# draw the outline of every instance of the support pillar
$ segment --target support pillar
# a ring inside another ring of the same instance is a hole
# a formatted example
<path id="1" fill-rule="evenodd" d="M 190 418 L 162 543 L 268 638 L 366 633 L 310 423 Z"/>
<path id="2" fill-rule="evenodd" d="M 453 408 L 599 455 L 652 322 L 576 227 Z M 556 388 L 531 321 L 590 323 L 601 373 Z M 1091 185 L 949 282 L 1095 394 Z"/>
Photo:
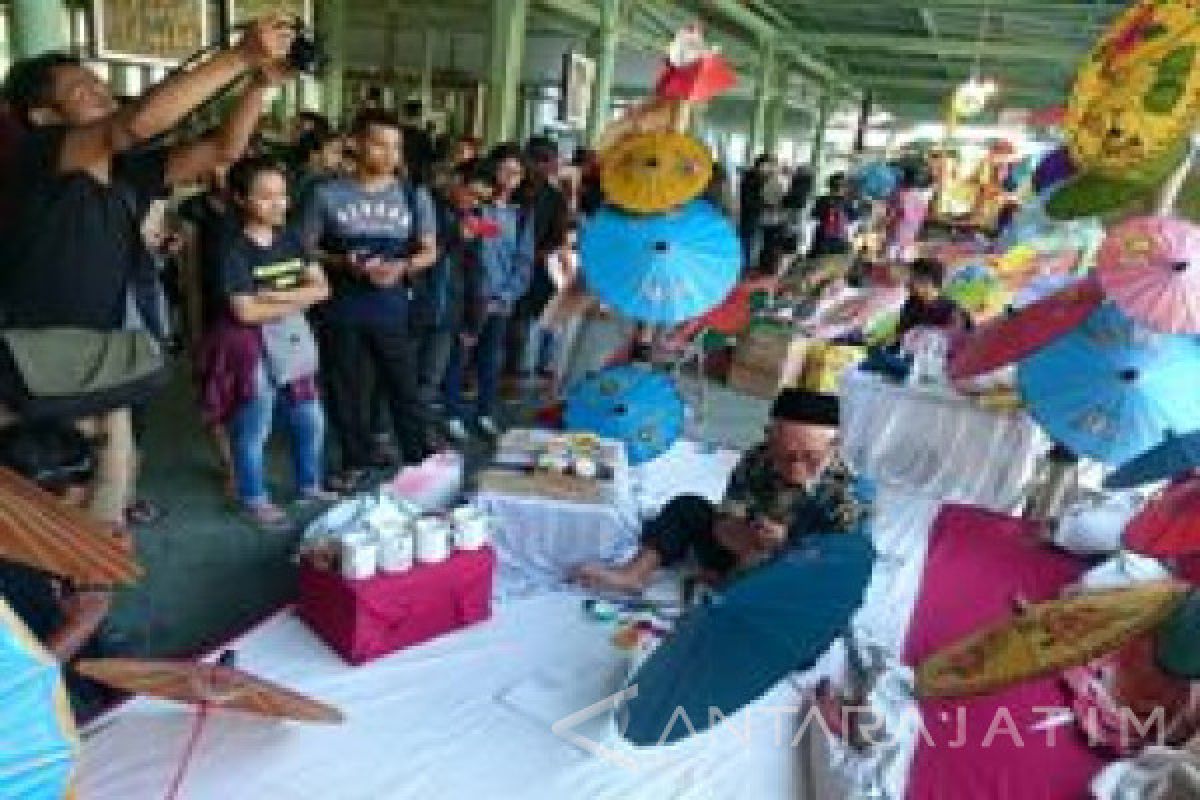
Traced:
<path id="1" fill-rule="evenodd" d="M 601 0 L 601 25 L 596 38 L 596 46 L 593 53 L 596 66 L 596 70 L 587 122 L 586 141 L 593 145 L 599 138 L 607 124 L 611 114 L 613 81 L 618 48 L 620 40 L 620 0 Z"/>
<path id="2" fill-rule="evenodd" d="M 821 96 L 814 134 L 810 164 L 816 190 L 815 195 L 822 186 L 827 130 L 834 106 L 834 96 L 831 89 L 826 87 Z"/>
<path id="3" fill-rule="evenodd" d="M 426 28 L 423 34 L 423 46 L 424 50 L 420 77 L 419 96 L 423 111 L 427 118 L 432 110 L 433 102 L 433 79 L 437 40 L 434 28 Z"/>
<path id="4" fill-rule="evenodd" d="M 784 115 L 786 111 L 786 98 L 782 89 L 777 89 L 773 94 L 766 113 L 763 148 L 764 152 L 777 155 L 781 135 L 784 123 Z"/>
<path id="5" fill-rule="evenodd" d="M 495 144 L 512 138 L 517 128 L 524 43 L 529 0 L 492 0 L 487 105 L 486 139 L 489 144 Z"/>
<path id="6" fill-rule="evenodd" d="M 69 18 L 63 0 L 11 0 L 10 5 L 11 20 L 10 43 L 13 60 L 25 58 L 56 50 L 68 50 L 70 46 Z"/>
<path id="7" fill-rule="evenodd" d="M 345 0 L 321 0 L 318 10 L 317 19 L 318 34 L 325 44 L 328 61 L 324 74 L 321 89 L 322 111 L 336 125 L 340 125 L 343 112 L 344 95 L 343 88 L 346 48 L 346 23 Z"/>
<path id="8" fill-rule="evenodd" d="M 760 58 L 760 69 L 755 87 L 753 111 L 747 149 L 747 161 L 752 162 L 762 150 L 765 144 L 768 113 L 774 91 L 774 80 L 776 53 L 776 47 L 773 40 L 767 40 L 762 47 Z"/>

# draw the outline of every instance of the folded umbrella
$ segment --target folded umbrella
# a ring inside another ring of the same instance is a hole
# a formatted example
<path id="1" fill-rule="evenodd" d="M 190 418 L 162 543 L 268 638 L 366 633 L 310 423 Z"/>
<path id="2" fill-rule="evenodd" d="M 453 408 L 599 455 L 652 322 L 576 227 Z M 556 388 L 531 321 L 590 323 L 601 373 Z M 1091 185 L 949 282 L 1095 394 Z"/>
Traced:
<path id="1" fill-rule="evenodd" d="M 601 184 L 606 198 L 615 205 L 630 212 L 655 213 L 678 207 L 699 196 L 707 187 L 713 171 L 712 159 L 706 144 L 685 134 L 669 131 L 632 134 L 621 139 L 602 155 Z"/>
<path id="2" fill-rule="evenodd" d="M 675 324 L 698 316 L 716 307 L 732 290 L 737 281 L 741 260 L 740 246 L 731 222 L 706 201 L 696 200 L 679 209 L 652 216 L 635 216 L 612 209 L 597 210 L 583 225 L 580 241 L 581 260 L 587 286 L 600 300 L 633 319 L 655 324 Z"/>
<path id="3" fill-rule="evenodd" d="M 1008 313 L 980 326 L 960 341 L 949 358 L 949 374 L 954 379 L 959 380 L 985 374 L 1027 357 L 1079 325 L 1100 306 L 1104 297 L 1097 282 L 1085 280 L 1048 297 L 1033 303 L 1021 310 Z"/>
<path id="4" fill-rule="evenodd" d="M 589 432 L 625 443 L 630 464 L 637 465 L 650 461 L 669 450 L 682 434 L 684 421 L 684 403 L 674 381 L 666 375 L 641 365 L 610 367 L 585 377 L 570 389 L 566 399 L 565 426 L 568 431 Z"/>
<path id="5" fill-rule="evenodd" d="M 1097 273 L 1106 295 L 1129 316 L 1155 330 L 1170 333 L 1200 333 L 1200 227 L 1186 221 L 1165 217 L 1141 217 L 1124 222 L 1110 230 L 1098 254 Z"/>
<path id="6" fill-rule="evenodd" d="M 68 794 L 79 743 L 58 663 L 40 644 L 0 596 L 0 797 L 24 800 L 59 800 Z"/>
<path id="7" fill-rule="evenodd" d="M 870 540 L 859 533 L 810 535 L 775 560 L 735 580 L 731 585 L 682 617 L 672 633 L 651 655 L 629 682 L 637 691 L 623 708 L 623 737 L 637 745 L 671 744 L 704 729 L 756 700 L 792 671 L 810 668 L 845 628 L 862 601 L 875 556 Z"/>
<path id="8" fill-rule="evenodd" d="M 1108 464 L 1121 464 L 1159 444 L 1167 430 L 1200 430 L 1200 394 L 1195 391 L 1196 374 L 1200 367 L 1200 341 L 1194 337 L 1156 333 L 1135 323 L 1110 304 L 1103 304 L 1078 327 L 1018 364 L 1018 388 L 1031 414 L 1052 438 L 1076 454 Z"/>
<path id="9" fill-rule="evenodd" d="M 1200 555 L 1200 478 L 1190 476 L 1171 484 L 1145 506 L 1126 526 L 1123 533 L 1124 544 L 1132 551 L 1153 557 L 1166 558 L 1195 555 Z"/>
<path id="10" fill-rule="evenodd" d="M 1200 467 L 1200 430 L 1181 435 L 1168 430 L 1160 444 L 1124 464 L 1105 478 L 1104 487 L 1108 489 L 1127 489 L 1179 477 Z"/>
<path id="11" fill-rule="evenodd" d="M 52 495 L 8 469 L 0 467 L 0 558 L 30 566 L 81 585 L 98 587 L 132 583 L 142 576 L 142 570 L 130 555 L 103 524 L 79 510 L 68 506 Z"/>
<path id="12" fill-rule="evenodd" d="M 984 694 L 1086 663 L 1113 650 L 1162 623 L 1184 598 L 1185 586 L 1172 582 L 1158 582 L 1134 587 L 1091 593 L 1034 605 L 1018 610 L 1014 617 L 989 626 L 927 657 L 916 669 L 917 692 L 921 697 L 952 697 Z"/>

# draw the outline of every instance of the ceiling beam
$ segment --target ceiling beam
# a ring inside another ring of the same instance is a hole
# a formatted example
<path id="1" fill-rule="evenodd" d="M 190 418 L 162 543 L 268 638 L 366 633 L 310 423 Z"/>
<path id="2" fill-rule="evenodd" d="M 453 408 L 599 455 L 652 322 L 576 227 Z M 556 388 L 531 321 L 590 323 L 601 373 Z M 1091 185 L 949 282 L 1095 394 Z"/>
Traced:
<path id="1" fill-rule="evenodd" d="M 988 59 L 1034 60 L 1060 62 L 1077 60 L 1082 55 L 1078 49 L 1053 42 L 1020 44 L 990 41 L 981 43 L 969 40 L 934 39 L 927 36 L 859 33 L 805 33 L 797 36 L 801 43 L 824 48 L 851 49 L 859 52 L 868 51 L 887 51 L 897 53 L 974 57 L 977 53 Z"/>
<path id="2" fill-rule="evenodd" d="M 884 8 L 901 10 L 912 9 L 979 11 L 986 9 L 995 14 L 1023 11 L 1072 14 L 1084 17 L 1116 14 L 1126 7 L 1126 0 L 1112 0 L 1108 2 L 1076 3 L 1050 0 L 862 0 L 851 5 L 836 7 L 840 10 L 852 11 L 861 8 Z M 829 4 L 815 0 L 792 0 L 784 5 L 792 9 L 810 9 L 824 11 L 832 8 Z"/>

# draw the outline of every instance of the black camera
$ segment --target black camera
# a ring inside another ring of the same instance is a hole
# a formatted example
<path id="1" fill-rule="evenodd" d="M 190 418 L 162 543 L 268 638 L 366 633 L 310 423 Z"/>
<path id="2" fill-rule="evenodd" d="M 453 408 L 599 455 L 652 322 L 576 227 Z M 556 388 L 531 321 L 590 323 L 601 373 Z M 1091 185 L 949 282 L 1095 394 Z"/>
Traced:
<path id="1" fill-rule="evenodd" d="M 329 59 L 315 36 L 305 30 L 301 22 L 297 21 L 295 37 L 287 55 L 286 62 L 292 70 L 313 76 L 317 76 L 326 66 Z"/>

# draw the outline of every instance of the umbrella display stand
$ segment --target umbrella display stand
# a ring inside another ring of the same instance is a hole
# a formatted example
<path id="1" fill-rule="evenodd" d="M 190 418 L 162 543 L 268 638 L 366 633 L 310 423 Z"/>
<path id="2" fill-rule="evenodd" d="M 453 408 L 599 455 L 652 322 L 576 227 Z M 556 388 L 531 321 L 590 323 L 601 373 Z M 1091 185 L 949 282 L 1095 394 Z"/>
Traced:
<path id="1" fill-rule="evenodd" d="M 1168 217 L 1173 215 L 1179 197 L 1190 173 L 1195 165 L 1198 151 L 1200 147 L 1200 131 L 1195 131 L 1192 135 L 1187 155 L 1165 184 L 1159 202 L 1157 213 L 1159 217 Z"/>
<path id="2" fill-rule="evenodd" d="M 1028 519 L 1046 521 L 1057 519 L 1062 513 L 1070 497 L 1079 488 L 1079 461 L 1061 448 L 1055 447 L 1042 458 L 1030 483 L 1027 498 L 1024 507 L 1023 516 Z"/>

